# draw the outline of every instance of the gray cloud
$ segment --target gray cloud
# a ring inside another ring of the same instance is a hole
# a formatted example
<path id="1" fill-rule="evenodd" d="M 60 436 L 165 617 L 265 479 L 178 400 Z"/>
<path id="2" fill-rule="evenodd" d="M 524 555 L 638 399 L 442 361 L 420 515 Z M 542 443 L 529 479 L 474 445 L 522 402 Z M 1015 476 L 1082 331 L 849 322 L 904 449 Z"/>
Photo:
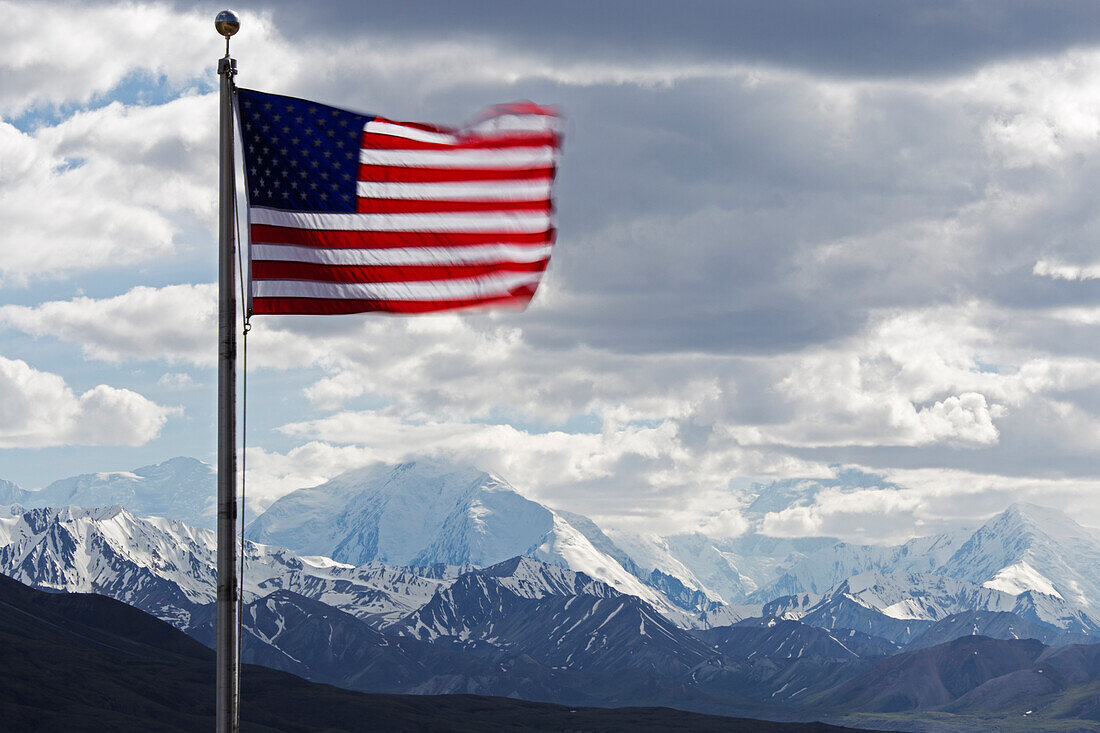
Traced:
<path id="1" fill-rule="evenodd" d="M 363 35 L 402 39 L 434 38 L 462 44 L 489 38 L 515 48 L 536 50 L 559 57 L 630 59 L 670 58 L 680 61 L 720 60 L 808 69 L 823 73 L 866 77 L 956 73 L 999 59 L 1051 53 L 1100 40 L 1100 7 L 1070 0 L 1006 0 L 995 4 L 966 0 L 887 4 L 873 0 L 822 3 L 811 0 L 764 4 L 750 0 L 655 2 L 561 0 L 553 3 L 518 3 L 507 0 L 488 0 L 474 4 L 445 3 L 333 2 L 307 5 L 289 0 L 238 2 L 240 12 L 271 12 L 276 23 L 304 40 L 315 36 L 358 37 Z M 211 18 L 221 7 L 203 3 Z"/>

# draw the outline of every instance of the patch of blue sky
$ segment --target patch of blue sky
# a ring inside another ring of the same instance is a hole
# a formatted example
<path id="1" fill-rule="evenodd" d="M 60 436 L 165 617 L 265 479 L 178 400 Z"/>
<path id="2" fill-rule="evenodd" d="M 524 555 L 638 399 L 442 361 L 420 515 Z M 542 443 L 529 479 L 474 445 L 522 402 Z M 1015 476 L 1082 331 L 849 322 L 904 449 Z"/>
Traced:
<path id="1" fill-rule="evenodd" d="M 5 330 L 0 325 L 0 356 L 9 359 L 23 361 L 36 370 L 53 373 L 62 377 L 73 391 L 79 394 L 100 384 L 106 384 L 130 386 L 133 382 L 133 367 L 95 361 L 86 360 L 79 345 L 60 340 L 52 336 L 34 336 L 13 330 Z"/>
<path id="2" fill-rule="evenodd" d="M 164 104 L 193 91 L 208 92 L 215 90 L 216 78 L 206 70 L 185 82 L 171 81 L 163 74 L 158 75 L 143 71 L 133 72 L 110 90 L 92 95 L 86 102 L 70 101 L 58 104 L 40 102 L 33 105 L 21 114 L 7 121 L 22 132 L 31 133 L 42 127 L 54 126 L 79 112 L 102 108 L 114 102 L 118 102 L 130 106 L 151 106 Z"/>
<path id="3" fill-rule="evenodd" d="M 975 361 L 979 372 L 984 373 L 1001 374 L 1001 367 L 1000 365 L 983 362 L 980 359 Z"/>
<path id="4" fill-rule="evenodd" d="M 319 409 L 306 399 L 303 391 L 327 375 L 321 368 L 312 367 L 281 371 L 269 369 L 248 371 L 248 434 L 253 436 L 252 445 L 262 445 L 266 450 L 285 452 L 310 438 L 283 432 L 279 429 L 289 423 L 306 421 L 326 416 L 331 412 Z M 350 444 L 369 443 L 372 436 L 350 435 L 340 442 Z M 239 390 L 237 404 L 243 404 L 242 394 Z M 253 320 L 254 328 L 262 328 L 262 323 Z M 386 407 L 384 403 L 378 402 L 377 407 Z M 216 423 L 211 422 L 211 430 Z M 210 394 L 215 395 L 212 387 Z"/>
<path id="5" fill-rule="evenodd" d="M 80 157 L 63 158 L 61 162 L 54 167 L 54 172 L 59 174 L 71 170 L 78 168 L 84 165 L 86 159 Z"/>
<path id="6" fill-rule="evenodd" d="M 69 446 L 61 448 L 22 449 L 8 449 L 0 452 L 0 479 L 11 481 L 26 489 L 42 488 L 54 481 L 76 475 L 104 471 L 127 471 L 158 462 L 164 458 L 149 460 L 150 454 L 146 447 L 108 446 Z"/>

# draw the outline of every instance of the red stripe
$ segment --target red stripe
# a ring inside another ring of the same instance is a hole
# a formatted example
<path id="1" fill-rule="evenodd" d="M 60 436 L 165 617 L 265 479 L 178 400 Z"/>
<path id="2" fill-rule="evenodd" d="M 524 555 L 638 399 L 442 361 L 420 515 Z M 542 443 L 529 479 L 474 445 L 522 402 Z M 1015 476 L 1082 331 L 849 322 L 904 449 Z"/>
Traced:
<path id="1" fill-rule="evenodd" d="M 507 169 L 441 168 L 432 168 L 370 165 L 360 164 L 358 180 L 377 182 L 442 182 L 506 180 L 542 180 L 553 179 L 555 171 L 554 165 L 524 169 L 511 168 Z"/>
<path id="2" fill-rule="evenodd" d="M 477 201 L 386 199 L 359 197 L 358 202 L 358 213 L 428 213 L 520 211 L 552 213 L 552 202 L 548 199 L 529 201 Z"/>
<path id="3" fill-rule="evenodd" d="M 535 288 L 531 286 L 523 286 L 506 295 L 491 298 L 452 300 L 420 301 L 341 299 L 287 298 L 254 298 L 252 304 L 253 314 L 319 314 L 332 315 L 382 311 L 401 314 L 415 314 L 465 308 L 489 307 L 514 307 L 521 310 L 525 308 L 533 296 Z"/>
<path id="4" fill-rule="evenodd" d="M 459 139 L 453 143 L 425 142 L 383 133 L 363 132 L 361 140 L 361 147 L 369 149 L 404 150 L 454 150 L 500 148 L 560 146 L 560 137 L 553 132 L 541 133 L 515 133 L 492 136 L 477 135 Z"/>
<path id="5" fill-rule="evenodd" d="M 417 247 L 456 247 L 503 243 L 522 245 L 545 245 L 554 241 L 555 230 L 551 229 L 544 232 L 524 233 L 373 232 L 334 230 L 315 230 L 257 224 L 252 224 L 250 240 L 254 243 L 287 244 L 320 248 L 394 248 Z"/>
<path id="6" fill-rule="evenodd" d="M 540 272 L 546 269 L 549 259 L 533 262 L 519 262 L 501 261 L 485 264 L 371 266 L 331 265 L 298 262 L 257 260 L 252 263 L 252 280 L 304 280 L 324 282 L 363 283 L 414 282 L 469 278 L 501 272 Z"/>

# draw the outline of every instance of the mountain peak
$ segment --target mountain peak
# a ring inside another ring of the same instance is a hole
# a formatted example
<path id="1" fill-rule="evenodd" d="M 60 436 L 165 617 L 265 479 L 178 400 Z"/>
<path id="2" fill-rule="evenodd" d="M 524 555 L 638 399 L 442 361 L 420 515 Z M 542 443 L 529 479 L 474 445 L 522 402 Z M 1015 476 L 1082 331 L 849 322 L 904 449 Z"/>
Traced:
<path id="1" fill-rule="evenodd" d="M 1048 519 L 1056 518 L 1072 522 L 1073 520 L 1067 515 L 1059 510 L 1034 504 L 1027 502 L 1018 501 L 1011 504 L 1001 513 L 1004 515 L 1029 519 Z"/>
<path id="2" fill-rule="evenodd" d="M 396 464 L 374 463 L 345 471 L 326 483 L 336 484 L 350 488 L 381 482 L 396 489 L 403 488 L 412 483 L 430 481 L 447 480 L 451 483 L 471 483 L 481 479 L 491 478 L 488 473 L 470 464 L 456 463 L 435 457 L 427 457 Z"/>
<path id="3" fill-rule="evenodd" d="M 186 470 L 204 469 L 212 472 L 216 472 L 216 467 L 208 463 L 192 457 L 182 456 L 170 458 L 155 464 L 151 464 L 134 470 L 134 474 L 144 475 L 154 469 L 175 470 L 175 471 Z"/>
<path id="4" fill-rule="evenodd" d="M 1100 531 L 1081 526 L 1073 518 L 1058 510 L 1018 501 L 982 525 L 944 565 L 945 571 L 949 575 L 1014 594 L 1032 590 L 1086 607 L 1091 605 L 1090 599 L 1100 598 L 1100 585 L 1092 571 L 1100 562 Z"/>
<path id="5" fill-rule="evenodd" d="M 428 565 L 439 562 L 451 565 L 488 565 L 523 554 L 542 543 L 555 524 L 552 511 L 522 496 L 507 482 L 472 466 L 432 458 L 393 465 L 375 464 L 344 473 L 319 486 L 298 490 L 280 499 L 248 527 L 247 536 L 259 542 L 290 547 L 306 554 L 329 555 L 337 560 L 358 565 L 374 560 L 405 565 Z"/>
<path id="6" fill-rule="evenodd" d="M 621 595 L 618 591 L 605 583 L 595 580 L 582 572 L 577 572 L 524 556 L 517 556 L 483 569 L 472 571 L 472 574 L 484 578 L 491 578 L 498 585 L 521 597 L 532 598 L 580 594 L 607 597 Z"/>

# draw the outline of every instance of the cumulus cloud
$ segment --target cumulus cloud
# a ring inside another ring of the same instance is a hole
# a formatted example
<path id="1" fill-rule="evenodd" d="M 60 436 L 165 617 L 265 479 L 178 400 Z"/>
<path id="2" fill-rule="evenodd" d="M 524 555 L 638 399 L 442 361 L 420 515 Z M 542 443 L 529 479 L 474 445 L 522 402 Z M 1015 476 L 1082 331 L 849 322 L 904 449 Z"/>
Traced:
<path id="1" fill-rule="evenodd" d="M 87 358 L 111 362 L 152 359 L 162 361 L 210 365 L 216 362 L 217 302 L 217 286 L 204 285 L 180 285 L 157 288 L 138 286 L 121 295 L 103 299 L 95 299 L 83 296 L 66 301 L 50 301 L 33 307 L 9 305 L 0 306 L 0 324 L 37 336 L 48 335 L 79 344 Z"/>
<path id="2" fill-rule="evenodd" d="M 0 120 L 0 152 L 6 163 L 0 174 L 0 214 L 6 224 L 0 235 L 0 284 L 25 284 L 29 279 L 109 266 L 124 266 L 176 254 L 182 215 L 198 216 L 212 223 L 214 215 L 209 183 L 215 176 L 213 127 L 198 121 L 211 118 L 214 107 L 211 98 L 190 95 L 160 106 L 134 108 L 115 103 L 99 109 L 78 113 L 56 125 L 25 133 Z"/>
<path id="3" fill-rule="evenodd" d="M 161 406 L 130 390 L 100 385 L 78 395 L 58 375 L 36 370 L 25 362 L 0 357 L 0 413 L 4 416 L 0 431 L 0 448 L 35 448 L 66 445 L 141 445 L 157 437 L 172 410 Z"/>

